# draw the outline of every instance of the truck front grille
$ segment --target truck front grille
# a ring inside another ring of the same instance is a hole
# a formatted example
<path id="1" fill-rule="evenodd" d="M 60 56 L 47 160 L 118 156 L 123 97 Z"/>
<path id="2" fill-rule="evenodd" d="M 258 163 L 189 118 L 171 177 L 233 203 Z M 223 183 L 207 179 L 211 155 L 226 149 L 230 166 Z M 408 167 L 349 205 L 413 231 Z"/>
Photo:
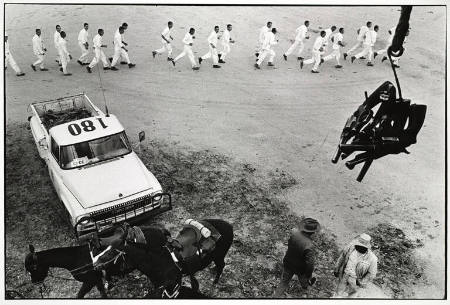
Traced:
<path id="1" fill-rule="evenodd" d="M 117 205 L 93 212 L 90 214 L 100 232 L 104 229 L 110 227 L 116 223 L 128 220 L 133 218 L 139 215 L 154 209 L 160 207 L 162 199 L 157 201 L 152 199 L 152 195 L 148 195 Z"/>

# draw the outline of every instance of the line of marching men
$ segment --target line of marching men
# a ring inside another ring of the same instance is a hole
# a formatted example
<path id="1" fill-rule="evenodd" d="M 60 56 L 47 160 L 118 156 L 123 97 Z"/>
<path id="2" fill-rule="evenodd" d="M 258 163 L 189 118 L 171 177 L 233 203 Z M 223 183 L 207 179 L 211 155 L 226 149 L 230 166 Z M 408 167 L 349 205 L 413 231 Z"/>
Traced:
<path id="1" fill-rule="evenodd" d="M 78 44 L 81 51 L 81 55 L 76 62 L 82 66 L 86 65 L 87 72 L 92 73 L 92 69 L 100 62 L 102 62 L 104 70 L 118 71 L 116 66 L 121 58 L 120 64 L 127 64 L 130 69 L 137 66 L 130 61 L 127 47 L 128 45 L 124 40 L 124 32 L 128 29 L 128 24 L 124 23 L 116 30 L 113 41 L 114 49 L 114 55 L 108 58 L 109 63 L 102 49 L 107 47 L 103 42 L 104 30 L 99 28 L 93 40 L 94 57 L 90 62 L 86 62 L 89 56 L 89 23 L 84 23 L 83 27 L 80 31 L 78 37 Z M 191 63 L 193 70 L 200 70 L 194 55 L 192 48 L 195 37 L 195 28 L 190 28 L 182 40 L 184 47 L 182 52 L 174 58 L 172 56 L 172 50 L 171 42 L 173 39 L 171 33 L 174 23 L 170 20 L 161 33 L 161 38 L 163 45 L 160 49 L 152 51 L 153 59 L 157 54 L 168 53 L 168 60 L 175 66 L 177 61 L 187 55 Z M 219 26 L 215 26 L 208 38 L 209 51 L 204 55 L 198 58 L 199 65 L 204 60 L 211 58 L 213 62 L 213 68 L 220 68 L 219 63 L 225 63 L 226 56 L 231 50 L 230 44 L 235 42 L 231 37 L 232 25 L 227 23 L 226 29 L 219 35 Z M 60 25 L 56 25 L 56 30 L 54 34 L 54 46 L 58 55 L 56 60 L 61 67 L 60 70 L 66 76 L 73 75 L 67 71 L 67 64 L 72 60 L 72 56 L 67 47 L 67 36 L 66 32 L 62 30 Z M 44 65 L 47 50 L 43 42 L 40 29 L 36 29 L 35 34 L 32 39 L 33 45 L 33 51 L 38 60 L 30 66 L 35 72 L 37 67 L 41 71 L 48 71 Z M 15 70 L 17 76 L 22 76 L 26 74 L 21 70 L 15 61 L 9 49 L 8 35 L 6 32 L 5 37 L 5 48 L 6 52 L 5 65 L 8 64 Z M 219 39 L 221 39 L 223 49 L 219 52 L 217 51 Z"/>
<path id="2" fill-rule="evenodd" d="M 78 37 L 78 44 L 81 51 L 81 55 L 77 61 L 79 65 L 86 66 L 87 72 L 91 73 L 93 68 L 101 61 L 103 64 L 103 69 L 116 71 L 119 70 L 116 66 L 119 60 L 121 64 L 127 64 L 130 69 L 136 66 L 130 60 L 126 46 L 128 45 L 124 40 L 124 33 L 128 26 L 125 22 L 115 31 L 113 43 L 114 47 L 114 52 L 113 56 L 108 58 L 109 63 L 102 49 L 108 46 L 103 43 L 104 29 L 98 29 L 97 33 L 92 40 L 93 44 L 94 56 L 90 62 L 86 62 L 90 54 L 89 43 L 89 23 L 84 23 L 83 27 L 80 31 Z M 64 76 L 68 76 L 73 75 L 67 71 L 67 65 L 73 58 L 67 47 L 67 34 L 62 29 L 60 25 L 56 25 L 56 29 L 53 42 L 58 55 L 56 59 Z M 41 37 L 41 29 L 36 29 L 35 34 L 32 39 L 33 51 L 37 59 L 31 66 L 33 71 L 37 71 L 36 67 L 41 71 L 49 71 L 44 65 L 47 49 Z M 16 73 L 17 77 L 25 75 L 21 70 L 15 61 L 9 49 L 8 34 L 5 32 L 5 69 L 8 63 Z"/>
<path id="3" fill-rule="evenodd" d="M 302 69 L 305 65 L 313 65 L 311 73 L 319 73 L 318 68 L 324 62 L 335 59 L 337 69 L 342 68 L 340 61 L 342 48 L 345 47 L 344 38 L 344 27 L 338 28 L 334 25 L 322 31 L 309 28 L 311 22 L 307 21 L 295 30 L 295 38 L 291 40 L 292 44 L 284 53 L 283 57 L 285 61 L 297 48 L 297 58 Z M 183 50 L 178 56 L 172 57 L 173 50 L 172 45 L 173 38 L 171 34 L 174 23 L 170 20 L 160 34 L 162 47 L 152 51 L 153 58 L 160 54 L 167 52 L 167 60 L 174 65 L 181 59 L 187 55 L 193 70 L 199 70 L 201 62 L 211 57 L 214 68 L 221 68 L 219 64 L 224 64 L 226 56 L 231 52 L 231 44 L 236 43 L 231 36 L 232 24 L 227 24 L 226 29 L 221 32 L 219 26 L 215 25 L 207 39 L 209 51 L 198 59 L 198 65 L 194 55 L 193 46 L 195 35 L 195 28 L 190 28 L 182 40 Z M 128 23 L 124 23 L 115 31 L 113 43 L 114 53 L 112 57 L 107 58 L 102 50 L 108 46 L 103 43 L 104 30 L 99 28 L 92 41 L 93 45 L 94 57 L 90 62 L 85 61 L 89 58 L 89 24 L 85 22 L 78 36 L 78 44 L 82 53 L 77 62 L 81 65 L 86 65 L 87 72 L 91 73 L 93 69 L 99 62 L 103 62 L 103 69 L 117 71 L 116 63 L 127 64 L 130 69 L 136 66 L 130 60 L 126 43 L 124 39 L 124 34 L 128 27 Z M 358 59 L 368 58 L 367 66 L 373 66 L 372 60 L 378 55 L 385 54 L 393 39 L 395 32 L 395 26 L 388 31 L 389 35 L 388 42 L 382 50 L 373 51 L 379 29 L 379 25 L 372 26 L 372 22 L 368 21 L 357 30 L 356 44 L 343 54 L 345 61 L 347 56 L 351 56 L 351 63 Z M 260 69 L 264 60 L 268 57 L 268 66 L 274 66 L 275 52 L 272 47 L 278 43 L 277 30 L 270 21 L 260 29 L 257 48 L 255 53 L 256 59 L 255 68 Z M 72 58 L 67 47 L 67 34 L 62 30 L 60 25 L 56 25 L 56 30 L 54 34 L 54 46 L 58 55 L 56 60 L 61 66 L 60 70 L 66 77 L 72 74 L 68 72 L 67 65 Z M 47 50 L 42 40 L 40 29 L 36 29 L 36 33 L 32 39 L 34 55 L 38 58 L 30 67 L 34 70 L 48 71 L 44 65 L 45 57 Z M 25 75 L 15 61 L 9 49 L 8 37 L 6 33 L 5 38 L 5 65 L 9 64 L 15 71 L 17 76 Z M 302 55 L 306 40 L 310 38 L 309 32 L 319 33 L 313 44 L 310 59 L 305 59 Z M 399 57 L 392 57 L 395 66 L 399 68 Z M 220 40 L 222 48 L 219 53 L 218 49 Z M 382 62 L 386 60 L 387 56 L 383 56 Z M 362 47 L 359 53 L 355 52 Z"/>
<path id="4" fill-rule="evenodd" d="M 310 23 L 307 19 L 303 24 L 296 29 L 295 36 L 290 47 L 282 56 L 286 62 L 288 57 L 297 49 L 297 58 L 300 62 L 300 69 L 305 65 L 313 64 L 311 73 L 319 73 L 318 69 L 321 64 L 332 59 L 336 60 L 335 68 L 339 69 L 343 67 L 340 62 L 341 54 L 341 48 L 345 47 L 344 38 L 344 28 L 342 27 L 337 30 L 337 26 L 334 25 L 326 29 L 321 31 L 309 28 Z M 396 26 L 388 30 L 389 35 L 388 42 L 384 48 L 376 51 L 373 48 L 376 42 L 379 29 L 379 25 L 375 25 L 372 29 L 372 22 L 367 20 L 366 24 L 361 26 L 357 31 L 357 41 L 355 45 L 347 51 L 343 53 L 344 59 L 351 55 L 351 64 L 357 59 L 363 59 L 368 58 L 367 66 L 373 66 L 372 60 L 379 55 L 387 53 L 387 49 L 391 45 L 395 32 Z M 268 57 L 268 66 L 274 66 L 273 62 L 276 55 L 272 47 L 280 41 L 276 38 L 277 31 L 276 27 L 272 27 L 272 22 L 268 21 L 267 24 L 260 29 L 258 43 L 255 54 L 256 58 L 255 68 L 260 70 L 262 62 Z M 305 60 L 302 54 L 305 44 L 305 39 L 310 39 L 309 31 L 320 34 L 316 38 L 313 45 L 310 58 Z M 394 67 L 399 68 L 399 57 L 392 58 Z M 332 51 L 325 55 L 330 44 L 332 44 Z M 382 62 L 386 60 L 388 56 L 383 56 Z M 362 48 L 359 53 L 354 53 L 360 48 Z"/>

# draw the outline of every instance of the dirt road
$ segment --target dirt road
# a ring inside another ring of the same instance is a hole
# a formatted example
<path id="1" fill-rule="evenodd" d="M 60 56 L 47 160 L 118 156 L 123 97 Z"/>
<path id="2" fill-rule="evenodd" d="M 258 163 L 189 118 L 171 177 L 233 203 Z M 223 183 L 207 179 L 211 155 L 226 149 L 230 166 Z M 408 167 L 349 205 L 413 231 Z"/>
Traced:
<path id="1" fill-rule="evenodd" d="M 318 218 L 325 228 L 336 235 L 336 241 L 340 246 L 355 235 L 382 222 L 391 224 L 403 230 L 410 239 L 422 241 L 424 245 L 415 252 L 425 268 L 430 285 L 415 289 L 416 298 L 441 298 L 444 290 L 445 186 L 445 7 L 414 7 L 411 17 L 411 33 L 405 46 L 406 51 L 400 62 L 399 76 L 404 97 L 429 106 L 425 124 L 410 155 L 389 156 L 375 162 L 362 183 L 356 182 L 357 170 L 348 171 L 343 164 L 333 165 L 330 161 L 346 118 L 363 101 L 364 91 L 372 92 L 385 80 L 394 81 L 390 67 L 376 58 L 374 67 L 367 67 L 363 60 L 351 64 L 345 61 L 343 70 L 334 69 L 334 64 L 325 63 L 320 68 L 321 74 L 311 74 L 307 67 L 300 71 L 296 60 L 291 56 L 286 63 L 280 56 L 287 48 L 296 28 L 306 19 L 310 19 L 312 28 L 325 28 L 333 24 L 345 27 L 344 41 L 350 46 L 355 42 L 355 31 L 368 19 L 381 26 L 376 47 L 383 48 L 388 37 L 387 30 L 396 24 L 400 13 L 397 7 L 175 7 L 6 5 L 6 29 L 9 35 L 10 48 L 17 62 L 27 74 L 24 78 L 16 78 L 9 68 L 6 72 L 6 109 L 7 131 L 10 125 L 26 121 L 28 103 L 85 91 L 99 107 L 103 102 L 98 72 L 89 74 L 74 61 L 68 65 L 73 77 L 62 77 L 53 59 L 56 55 L 52 41 L 55 24 L 60 24 L 68 34 L 68 46 L 75 59 L 81 54 L 76 42 L 82 23 L 89 22 L 91 38 L 99 27 L 105 29 L 105 42 L 108 46 L 107 56 L 112 54 L 112 35 L 120 23 L 127 22 L 129 27 L 125 37 L 129 43 L 130 57 L 138 66 L 132 70 L 123 65 L 118 73 L 100 71 L 110 112 L 118 116 L 132 138 L 141 130 L 145 130 L 148 138 L 178 143 L 194 150 L 208 149 L 267 172 L 279 169 L 288 173 L 299 182 L 279 195 L 296 214 Z M 190 26 L 197 28 L 194 49 L 198 57 L 208 51 L 206 39 L 214 25 L 233 24 L 234 44 L 226 62 L 221 69 L 212 69 L 210 61 L 205 61 L 199 72 L 193 72 L 186 57 L 175 68 L 162 56 L 152 59 L 151 50 L 160 47 L 159 34 L 167 20 L 174 20 L 174 54 L 181 52 L 181 40 Z M 279 31 L 280 44 L 275 47 L 275 68 L 264 67 L 260 70 L 253 70 L 254 52 L 259 28 L 270 20 Z M 40 27 L 49 50 L 47 61 L 50 72 L 33 72 L 29 66 L 33 61 L 31 40 L 35 27 Z M 303 51 L 309 56 L 315 33 Z"/>

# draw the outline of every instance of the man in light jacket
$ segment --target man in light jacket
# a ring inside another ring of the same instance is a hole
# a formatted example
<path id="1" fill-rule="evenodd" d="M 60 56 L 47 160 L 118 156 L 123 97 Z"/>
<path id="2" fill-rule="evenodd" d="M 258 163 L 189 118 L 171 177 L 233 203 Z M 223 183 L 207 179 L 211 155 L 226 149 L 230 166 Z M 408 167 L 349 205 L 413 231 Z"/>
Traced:
<path id="1" fill-rule="evenodd" d="M 373 66 L 372 62 L 373 52 L 373 47 L 376 42 L 378 29 L 379 29 L 378 25 L 375 25 L 373 29 L 374 30 L 369 30 L 366 34 L 363 45 L 364 45 L 364 49 L 359 53 L 354 56 L 351 57 L 351 63 L 353 63 L 355 59 L 361 58 L 366 55 L 368 55 L 368 61 L 367 66 Z"/>
<path id="2" fill-rule="evenodd" d="M 219 68 L 222 66 L 218 65 L 218 55 L 217 48 L 218 40 L 219 26 L 215 26 L 213 31 L 209 35 L 207 40 L 209 45 L 209 52 L 202 56 L 198 58 L 199 64 L 201 64 L 203 60 L 207 59 L 212 57 L 213 63 L 213 68 Z"/>
<path id="3" fill-rule="evenodd" d="M 67 47 L 66 34 L 63 30 L 60 33 L 61 38 L 58 41 L 58 48 L 60 57 L 60 61 L 62 66 L 60 69 L 64 76 L 69 76 L 73 74 L 67 72 L 67 65 L 68 63 L 72 58 L 71 54 L 68 52 Z"/>
<path id="4" fill-rule="evenodd" d="M 338 297 L 350 297 L 356 293 L 359 289 L 364 288 L 375 278 L 377 271 L 377 266 L 378 260 L 375 254 L 371 250 L 371 237 L 367 234 L 363 233 L 348 244 L 341 252 L 334 270 L 334 274 L 339 280 L 336 295 Z"/>
<path id="5" fill-rule="evenodd" d="M 195 35 L 195 29 L 190 27 L 189 32 L 188 31 L 185 35 L 182 41 L 184 46 L 182 53 L 179 54 L 176 58 L 172 60 L 172 64 L 175 66 L 176 62 L 180 59 L 187 55 L 191 63 L 192 69 L 195 70 L 199 70 L 199 66 L 196 64 L 194 55 L 192 50 L 193 42 L 195 38 L 194 33 Z"/>
<path id="6" fill-rule="evenodd" d="M 84 27 L 80 31 L 78 37 L 78 43 L 80 47 L 82 53 L 80 57 L 77 61 L 80 65 L 87 65 L 89 64 L 84 62 L 87 58 L 89 52 L 88 35 L 89 37 L 88 30 L 89 26 L 88 23 L 84 23 Z"/>
<path id="7" fill-rule="evenodd" d="M 39 65 L 40 69 L 40 71 L 49 71 L 44 66 L 45 53 L 47 50 L 44 45 L 42 39 L 41 34 L 41 30 L 36 28 L 35 33 L 35 34 L 32 39 L 33 49 L 33 51 L 36 57 L 37 57 L 37 61 L 32 64 L 31 63 L 31 67 L 35 72 L 36 70 L 36 66 Z"/>
<path id="8" fill-rule="evenodd" d="M 8 67 L 6 66 L 8 63 L 15 72 L 16 72 L 16 76 L 23 76 L 26 74 L 25 73 L 21 71 L 21 70 L 14 59 L 11 53 L 10 52 L 8 39 L 8 35 L 5 31 L 5 38 L 4 36 L 5 45 L 5 69 Z"/>
<path id="9" fill-rule="evenodd" d="M 273 61 L 275 57 L 276 54 L 272 48 L 272 46 L 277 44 L 278 43 L 278 39 L 276 39 L 275 34 L 277 33 L 277 29 L 273 27 L 271 31 L 266 33 L 264 41 L 262 45 L 262 49 L 261 53 L 260 53 L 257 61 L 254 66 L 255 68 L 260 69 L 260 67 L 262 63 L 268 54 L 270 56 L 268 60 L 268 66 L 274 66 Z"/>
<path id="10" fill-rule="evenodd" d="M 56 25 L 56 30 L 54 34 L 54 46 L 57 52 L 56 62 L 60 65 L 61 65 L 60 61 L 59 52 L 59 40 L 61 36 L 60 37 L 61 27 L 60 25 Z"/>

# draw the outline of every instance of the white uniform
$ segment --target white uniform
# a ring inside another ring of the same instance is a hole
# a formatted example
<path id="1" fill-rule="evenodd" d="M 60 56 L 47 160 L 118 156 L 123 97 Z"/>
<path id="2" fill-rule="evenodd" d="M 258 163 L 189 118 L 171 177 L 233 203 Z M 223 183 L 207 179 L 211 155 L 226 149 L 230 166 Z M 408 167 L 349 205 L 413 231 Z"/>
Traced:
<path id="1" fill-rule="evenodd" d="M 315 41 L 313 46 L 312 53 L 312 58 L 305 60 L 303 64 L 305 64 L 305 65 L 314 63 L 312 70 L 316 72 L 319 65 L 321 60 L 321 56 L 323 55 L 323 48 L 325 41 L 324 37 L 318 36 Z M 322 47 L 322 51 L 320 50 Z"/>
<path id="2" fill-rule="evenodd" d="M 67 42 L 64 38 L 60 37 L 60 38 L 58 41 L 58 47 L 60 58 L 60 62 L 62 65 L 63 73 L 66 74 L 67 74 L 67 65 L 70 60 L 69 53 L 67 49 Z"/>
<path id="3" fill-rule="evenodd" d="M 188 55 L 188 57 L 191 63 L 191 66 L 195 68 L 196 64 L 194 56 L 192 49 L 192 46 L 189 44 L 193 44 L 193 39 L 192 35 L 188 32 L 184 37 L 182 41 L 184 45 L 184 47 L 183 52 L 178 55 L 174 60 L 175 63 L 177 61 L 186 55 Z"/>
<path id="4" fill-rule="evenodd" d="M 341 54 L 340 50 L 341 46 L 339 43 L 340 41 L 342 44 L 343 38 L 343 34 L 339 32 L 338 32 L 333 35 L 332 36 L 333 43 L 332 47 L 333 51 L 328 55 L 324 57 L 323 58 L 324 61 L 327 61 L 333 58 L 336 58 L 337 64 L 340 65 L 339 59 L 340 59 Z"/>
<path id="5" fill-rule="evenodd" d="M 97 34 L 93 39 L 93 44 L 95 56 L 92 60 L 88 67 L 91 68 L 91 69 L 97 65 L 97 63 L 101 60 L 103 64 L 103 67 L 108 67 L 108 63 L 106 59 L 106 57 L 102 49 L 102 39 L 103 37 L 99 34 Z"/>
<path id="6" fill-rule="evenodd" d="M 389 32 L 390 32 L 387 43 L 385 48 L 380 50 L 376 51 L 378 55 L 380 55 L 386 53 L 387 53 L 387 49 L 391 46 L 393 39 L 393 38 L 395 34 L 396 27 L 394 27 L 389 30 Z"/>
<path id="7" fill-rule="evenodd" d="M 367 32 L 368 34 L 369 28 L 365 25 L 363 25 L 359 30 L 359 32 L 357 38 L 357 42 L 351 49 L 347 51 L 347 54 L 349 54 L 356 50 L 358 48 L 362 46 L 363 46 L 363 42 Z"/>
<path id="8" fill-rule="evenodd" d="M 121 57 L 125 59 L 128 65 L 129 64 L 131 63 L 128 54 L 128 52 L 123 49 L 124 44 L 122 42 L 122 36 L 119 31 L 116 31 L 115 35 L 114 36 L 114 52 L 113 59 L 110 67 L 114 67 L 117 63 L 117 62 Z"/>
<path id="9" fill-rule="evenodd" d="M 9 64 L 14 71 L 18 74 L 22 73 L 21 69 L 19 67 L 15 61 L 11 53 L 10 52 L 9 45 L 9 41 L 5 42 L 5 69 L 7 64 Z"/>
<path id="10" fill-rule="evenodd" d="M 85 45 L 88 41 L 88 35 L 89 37 L 88 31 L 83 28 L 84 29 L 80 30 L 78 37 L 78 43 L 80 47 L 82 53 L 79 59 L 78 60 L 82 62 L 86 59 L 88 54 L 89 54 L 89 48 Z"/>
<path id="11" fill-rule="evenodd" d="M 34 53 L 38 59 L 37 61 L 33 63 L 33 67 L 34 66 L 40 65 L 40 69 L 44 69 L 44 61 L 45 57 L 44 44 L 43 44 L 41 36 L 39 36 L 36 34 L 32 37 L 33 51 Z"/>
<path id="12" fill-rule="evenodd" d="M 272 46 L 277 44 L 278 43 L 276 39 L 275 38 L 275 34 L 271 32 L 266 32 L 264 41 L 262 45 L 262 49 L 261 53 L 258 58 L 257 64 L 260 65 L 264 60 L 267 55 L 270 55 L 268 62 L 272 63 L 276 54 L 275 53 L 271 48 Z"/>
<path id="13" fill-rule="evenodd" d="M 368 54 L 368 61 L 370 62 L 372 61 L 373 51 L 373 47 L 376 41 L 377 37 L 377 32 L 373 30 L 371 30 L 366 33 L 365 38 L 363 43 L 364 49 L 359 53 L 355 55 L 356 59 L 364 56 Z"/>
<path id="14" fill-rule="evenodd" d="M 115 33 L 114 35 L 120 35 L 121 37 L 121 42 L 125 41 L 124 37 L 125 29 L 123 34 L 120 34 L 119 28 L 118 28 Z M 123 53 L 121 53 L 119 58 L 124 60 L 129 63 L 129 57 L 128 53 L 129 52 L 123 51 L 127 53 L 126 57 L 121 54 Z M 123 42 L 122 45 L 124 46 Z M 114 40 L 113 43 L 114 45 Z"/>
<path id="15" fill-rule="evenodd" d="M 332 37 L 333 31 L 329 28 L 324 30 L 326 34 L 325 33 L 324 42 L 324 47 L 325 45 L 324 49 L 327 49 L 328 45 L 330 41 L 331 35 Z"/>
<path id="16" fill-rule="evenodd" d="M 56 61 L 59 62 L 59 52 L 58 48 L 59 44 L 59 39 L 61 36 L 60 37 L 60 32 L 56 31 L 55 30 L 54 37 L 54 46 L 56 50 L 58 55 L 57 54 Z"/>
<path id="17" fill-rule="evenodd" d="M 295 41 L 285 53 L 286 56 L 289 56 L 294 51 L 297 46 L 299 46 L 299 49 L 297 54 L 298 58 L 301 54 L 304 48 L 304 44 L 303 40 L 304 40 L 308 31 L 308 28 L 305 26 L 307 25 L 302 25 L 296 29 L 296 34 Z"/>
<path id="18" fill-rule="evenodd" d="M 200 57 L 204 60 L 209 58 L 212 57 L 213 61 L 213 65 L 217 65 L 218 63 L 218 54 L 217 50 L 218 38 L 218 33 L 217 33 L 213 30 L 208 37 L 207 41 L 208 41 L 209 48 L 209 52 L 202 56 Z"/>
<path id="19" fill-rule="evenodd" d="M 161 36 L 166 37 L 164 38 L 167 40 L 165 40 L 161 37 L 161 40 L 163 44 L 162 48 L 155 50 L 156 53 L 160 54 L 166 51 L 168 52 L 168 56 L 170 59 L 173 50 L 172 49 L 171 42 L 170 44 L 171 28 L 170 30 L 168 26 L 162 31 Z"/>
<path id="20" fill-rule="evenodd" d="M 226 30 L 225 29 L 221 38 L 221 42 L 223 47 L 223 49 L 220 53 L 221 57 L 221 60 L 224 60 L 227 54 L 229 54 L 231 49 L 230 47 L 231 35 L 230 31 Z"/>
<path id="21" fill-rule="evenodd" d="M 270 30 L 272 29 L 268 28 L 265 24 L 265 26 L 261 27 L 259 32 L 258 45 L 257 44 L 256 52 L 260 52 L 262 51 L 262 47 L 265 39 L 265 34 L 272 31 Z"/>

